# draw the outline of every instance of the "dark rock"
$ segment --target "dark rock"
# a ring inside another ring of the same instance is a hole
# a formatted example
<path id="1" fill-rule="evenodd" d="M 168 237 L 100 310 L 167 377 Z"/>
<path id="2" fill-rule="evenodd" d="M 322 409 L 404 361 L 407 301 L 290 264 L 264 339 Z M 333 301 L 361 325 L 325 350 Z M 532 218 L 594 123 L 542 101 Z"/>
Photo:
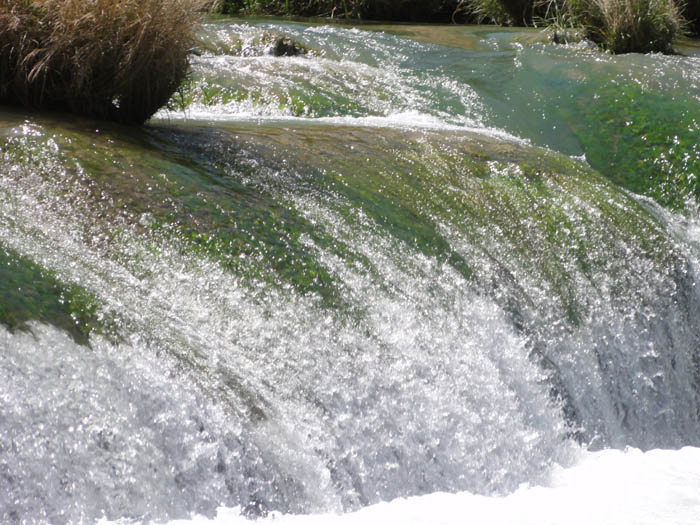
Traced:
<path id="1" fill-rule="evenodd" d="M 305 55 L 307 52 L 307 48 L 299 43 L 286 36 L 277 36 L 272 45 L 267 48 L 268 54 L 278 57 L 283 56 L 292 56 Z"/>

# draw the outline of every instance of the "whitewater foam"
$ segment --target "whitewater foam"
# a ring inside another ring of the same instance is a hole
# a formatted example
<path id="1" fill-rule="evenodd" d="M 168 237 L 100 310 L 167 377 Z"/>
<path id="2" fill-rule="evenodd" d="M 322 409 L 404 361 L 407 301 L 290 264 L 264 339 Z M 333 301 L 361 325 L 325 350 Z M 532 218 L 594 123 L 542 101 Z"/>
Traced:
<path id="1" fill-rule="evenodd" d="M 286 515 L 275 513 L 254 522 L 259 525 L 271 523 L 282 525 L 380 525 L 399 522 L 403 525 L 535 525 L 589 525 L 593 523 L 600 525 L 696 525 L 700 514 L 700 448 L 685 447 L 679 450 L 654 450 L 646 452 L 635 449 L 581 452 L 579 463 L 569 468 L 555 467 L 550 474 L 550 484 L 542 486 L 523 485 L 513 493 L 504 497 L 489 497 L 463 492 L 455 494 L 437 493 L 376 504 L 348 514 Z M 240 514 L 240 508 L 218 508 L 217 518 L 210 520 L 202 517 L 173 521 L 169 525 L 251 524 Z"/>

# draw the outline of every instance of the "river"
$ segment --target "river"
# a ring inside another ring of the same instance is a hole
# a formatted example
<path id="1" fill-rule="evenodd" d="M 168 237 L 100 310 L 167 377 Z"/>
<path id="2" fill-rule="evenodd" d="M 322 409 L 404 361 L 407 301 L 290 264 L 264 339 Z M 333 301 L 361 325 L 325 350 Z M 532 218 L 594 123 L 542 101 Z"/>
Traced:
<path id="1" fill-rule="evenodd" d="M 66 523 L 106 521 L 255 520 L 297 523 L 463 523 L 469 514 L 476 523 L 693 523 L 700 511 L 700 227 L 697 200 L 700 190 L 700 58 L 693 55 L 607 55 L 582 45 L 554 46 L 536 32 L 488 27 L 366 26 L 221 19 L 206 23 L 191 79 L 173 101 L 143 128 L 128 128 L 66 115 L 0 108 L 0 485 L 0 521 Z M 305 56 L 270 56 L 269 33 L 283 34 L 309 47 Z"/>

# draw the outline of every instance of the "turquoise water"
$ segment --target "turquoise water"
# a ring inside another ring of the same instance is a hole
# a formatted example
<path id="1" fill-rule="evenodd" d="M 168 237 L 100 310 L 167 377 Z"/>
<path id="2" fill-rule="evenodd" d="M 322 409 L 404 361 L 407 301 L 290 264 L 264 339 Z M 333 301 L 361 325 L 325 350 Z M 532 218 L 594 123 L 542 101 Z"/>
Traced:
<path id="1" fill-rule="evenodd" d="M 309 27 L 293 24 L 271 24 L 261 27 L 289 35 L 323 56 L 310 60 L 299 58 L 281 62 L 264 56 L 264 50 L 245 43 L 255 40 L 261 26 L 242 24 L 235 29 L 241 56 L 206 54 L 197 65 L 203 77 L 194 88 L 194 116 L 212 106 L 220 117 L 228 112 L 258 116 L 291 115 L 307 117 L 386 117 L 405 113 L 434 118 L 442 124 L 490 127 L 506 131 L 531 142 L 573 156 L 585 155 L 591 165 L 622 186 L 666 204 L 682 208 L 685 194 L 697 195 L 699 98 L 700 94 L 700 57 L 690 56 L 607 55 L 584 46 L 553 46 L 537 33 L 500 32 L 494 28 L 471 28 L 420 26 L 396 26 L 391 32 L 349 30 L 342 27 Z M 230 50 L 232 38 L 227 23 L 207 26 L 212 48 Z M 419 40 L 398 39 L 390 32 L 408 35 Z M 448 47 L 425 42 L 445 42 Z"/>
<path id="2" fill-rule="evenodd" d="M 400 497 L 463 491 L 490 496 L 511 494 L 522 484 L 546 481 L 557 464 L 568 466 L 582 449 L 700 447 L 700 310 L 697 194 L 700 61 L 696 57 L 620 56 L 545 44 L 537 33 L 450 27 L 351 27 L 223 20 L 204 25 L 201 54 L 193 59 L 193 78 L 171 105 L 140 130 L 66 116 L 0 109 L 0 397 L 0 508 L 3 521 L 164 520 L 199 514 L 213 516 L 218 506 L 240 507 L 243 514 L 345 512 Z M 310 48 L 305 56 L 274 57 L 267 54 L 264 31 L 286 34 Z"/>

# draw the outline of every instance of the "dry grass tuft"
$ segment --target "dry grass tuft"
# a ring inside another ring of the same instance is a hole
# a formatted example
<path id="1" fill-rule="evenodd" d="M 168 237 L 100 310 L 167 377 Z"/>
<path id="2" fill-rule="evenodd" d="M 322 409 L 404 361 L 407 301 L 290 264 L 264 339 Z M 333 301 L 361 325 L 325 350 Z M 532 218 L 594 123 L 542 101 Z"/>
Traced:
<path id="1" fill-rule="evenodd" d="M 672 52 L 672 42 L 683 32 L 684 23 L 680 5 L 676 0 L 568 0 L 570 8 L 576 18 L 582 23 L 591 39 L 613 53 L 642 52 Z"/>
<path id="2" fill-rule="evenodd" d="M 565 30 L 574 29 L 604 48 L 614 53 L 643 52 L 672 52 L 672 43 L 684 30 L 683 10 L 688 13 L 692 13 L 692 9 L 682 0 L 462 0 L 480 20 L 490 20 L 501 24 L 516 25 L 535 25 L 546 24 L 554 26 Z"/>
<path id="3" fill-rule="evenodd" d="M 203 0 L 0 0 L 0 103 L 42 108 L 66 110 L 80 114 L 132 124 L 142 123 L 167 102 L 186 76 L 188 69 L 188 57 L 192 49 Z"/>

